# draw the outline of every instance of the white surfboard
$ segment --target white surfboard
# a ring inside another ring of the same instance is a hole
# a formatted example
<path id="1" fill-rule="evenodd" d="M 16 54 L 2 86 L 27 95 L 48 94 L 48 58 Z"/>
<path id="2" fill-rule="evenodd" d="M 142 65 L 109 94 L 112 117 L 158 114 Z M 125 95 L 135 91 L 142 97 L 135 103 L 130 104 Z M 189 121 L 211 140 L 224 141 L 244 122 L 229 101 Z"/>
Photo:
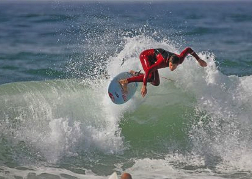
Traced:
<path id="1" fill-rule="evenodd" d="M 125 79 L 132 77 L 132 74 L 128 72 L 122 72 L 113 78 L 108 88 L 108 93 L 111 100 L 116 104 L 122 104 L 126 102 L 130 99 L 132 98 L 136 91 L 138 84 L 137 82 L 133 82 L 128 84 L 127 87 L 128 92 L 126 93 L 124 93 L 122 88 L 118 80 Z"/>
<path id="2" fill-rule="evenodd" d="M 115 172 L 107 179 L 118 179 L 117 173 Z"/>

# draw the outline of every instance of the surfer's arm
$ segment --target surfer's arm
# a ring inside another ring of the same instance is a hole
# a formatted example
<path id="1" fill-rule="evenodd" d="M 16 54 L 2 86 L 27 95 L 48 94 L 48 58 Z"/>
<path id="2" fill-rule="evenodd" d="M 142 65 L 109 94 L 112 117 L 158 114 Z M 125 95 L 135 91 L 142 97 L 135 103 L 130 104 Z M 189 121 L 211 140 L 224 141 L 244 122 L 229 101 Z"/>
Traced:
<path id="1" fill-rule="evenodd" d="M 184 60 L 187 55 L 190 54 L 197 60 L 200 65 L 200 66 L 205 67 L 207 66 L 207 63 L 198 56 L 195 51 L 194 51 L 189 47 L 188 47 L 184 49 L 179 56 L 181 60 L 180 61 L 179 63 L 181 63 L 179 64 L 183 63 Z"/>

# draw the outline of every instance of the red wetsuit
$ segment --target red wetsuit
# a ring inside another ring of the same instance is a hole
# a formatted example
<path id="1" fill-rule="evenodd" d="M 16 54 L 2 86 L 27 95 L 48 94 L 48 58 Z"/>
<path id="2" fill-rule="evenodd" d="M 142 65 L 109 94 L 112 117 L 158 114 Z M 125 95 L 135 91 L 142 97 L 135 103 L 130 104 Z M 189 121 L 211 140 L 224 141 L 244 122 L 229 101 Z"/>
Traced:
<path id="1" fill-rule="evenodd" d="M 160 80 L 159 76 L 158 69 L 163 68 L 169 67 L 169 58 L 173 55 L 177 55 L 179 58 L 179 64 L 183 63 L 184 60 L 187 55 L 190 54 L 196 58 L 197 59 L 199 59 L 199 57 L 190 47 L 186 47 L 178 56 L 178 54 L 172 53 L 163 49 L 151 49 L 143 51 L 140 55 L 140 59 L 143 69 L 145 72 L 145 74 L 140 74 L 127 79 L 128 83 L 135 82 L 143 82 L 146 86 L 147 82 L 151 82 L 152 85 L 157 86 L 160 84 Z"/>

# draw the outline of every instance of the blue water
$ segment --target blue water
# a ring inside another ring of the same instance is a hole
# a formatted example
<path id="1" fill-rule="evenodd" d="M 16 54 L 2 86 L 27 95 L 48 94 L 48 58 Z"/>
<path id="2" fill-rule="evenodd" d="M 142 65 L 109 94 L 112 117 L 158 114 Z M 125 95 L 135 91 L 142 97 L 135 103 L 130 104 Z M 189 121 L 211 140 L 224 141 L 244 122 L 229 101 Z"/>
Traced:
<path id="1" fill-rule="evenodd" d="M 251 1 L 233 2 L 130 2 L 125 3 L 109 2 L 5 2 L 0 2 L 0 178 L 106 178 L 115 171 L 119 174 L 126 171 L 132 174 L 133 178 L 240 178 L 252 178 L 252 173 L 252 144 L 251 136 L 252 76 L 252 26 Z M 160 69 L 161 83 L 159 87 L 148 86 L 148 93 L 144 100 L 141 96 L 139 87 L 134 98 L 124 105 L 116 105 L 111 102 L 107 94 L 107 89 L 110 79 L 121 72 L 131 70 L 142 70 L 138 58 L 141 51 L 150 48 L 163 48 L 178 53 L 188 46 L 195 50 L 208 64 L 207 68 L 200 67 L 191 55 L 173 73 L 168 69 Z"/>

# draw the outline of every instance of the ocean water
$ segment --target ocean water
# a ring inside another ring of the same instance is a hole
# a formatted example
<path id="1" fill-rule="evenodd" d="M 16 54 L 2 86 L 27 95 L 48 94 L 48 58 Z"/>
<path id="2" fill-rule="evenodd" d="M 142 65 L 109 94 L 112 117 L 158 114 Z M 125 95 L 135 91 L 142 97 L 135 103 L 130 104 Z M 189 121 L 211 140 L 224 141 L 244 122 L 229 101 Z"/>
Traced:
<path id="1" fill-rule="evenodd" d="M 238 178 L 247 179 L 252 178 L 252 57 L 252 1 L 226 2 L 181 2 L 63 2 L 59 1 L 45 2 L 5 2 L 0 2 L 0 179 L 27 179 L 56 178 L 71 179 L 76 178 L 105 179 L 115 171 L 120 175 L 124 172 L 130 172 L 133 178 L 150 179 L 215 179 Z M 159 87 L 148 86 L 148 94 L 144 99 L 140 96 L 140 86 L 133 99 L 123 105 L 116 105 L 111 102 L 107 94 L 107 87 L 112 77 L 123 71 L 142 69 L 138 58 L 141 51 L 150 48 L 163 48 L 178 53 L 188 46 L 192 47 L 209 65 L 205 68 L 200 67 L 192 56 L 188 56 L 183 64 L 173 72 L 168 69 L 160 69 L 161 83 Z"/>

